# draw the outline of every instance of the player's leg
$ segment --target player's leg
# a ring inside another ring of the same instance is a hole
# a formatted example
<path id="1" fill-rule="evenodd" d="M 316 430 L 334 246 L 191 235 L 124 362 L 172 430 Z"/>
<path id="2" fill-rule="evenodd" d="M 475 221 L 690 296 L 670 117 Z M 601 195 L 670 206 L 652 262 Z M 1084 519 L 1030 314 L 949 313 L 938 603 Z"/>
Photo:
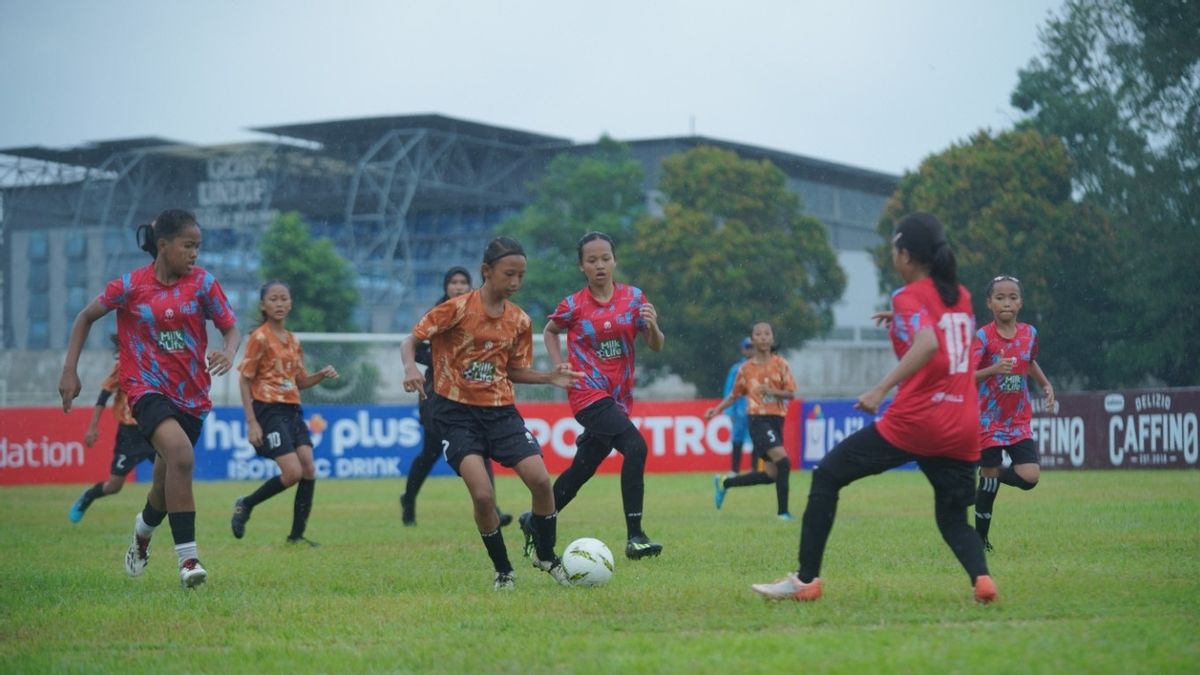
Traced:
<path id="1" fill-rule="evenodd" d="M 303 444 L 298 446 L 293 456 L 297 458 L 300 466 L 300 477 L 298 481 L 294 501 L 292 529 L 287 539 L 288 543 L 306 543 L 312 547 L 318 547 L 317 543 L 307 539 L 304 536 L 311 511 L 315 492 L 316 471 L 313 455 L 313 449 L 311 444 Z"/>
<path id="2" fill-rule="evenodd" d="M 740 473 L 740 466 L 747 434 L 747 422 L 746 415 L 741 414 L 731 416 L 731 471 L 734 475 Z"/>
<path id="3" fill-rule="evenodd" d="M 735 476 L 725 477 L 717 476 L 714 480 L 715 491 L 714 502 L 719 510 L 722 506 L 725 496 L 725 491 L 730 488 L 774 483 L 775 467 L 771 462 L 766 461 L 762 470 L 752 470 Z M 763 415 L 755 415 L 748 418 L 748 425 L 753 447 L 751 463 L 752 468 L 759 457 L 766 460 L 768 451 L 781 442 L 778 436 L 773 434 L 771 416 Z"/>
<path id="4" fill-rule="evenodd" d="M 557 533 L 557 521 L 558 513 L 555 507 L 555 497 L 545 465 L 540 454 L 525 456 L 512 467 L 531 493 L 531 511 L 528 518 L 522 524 L 532 536 L 534 567 L 547 572 L 559 583 L 563 585 L 569 584 L 569 580 L 559 558 L 555 552 Z"/>
<path id="5" fill-rule="evenodd" d="M 208 572 L 199 564 L 195 532 L 195 504 L 192 487 L 192 476 L 194 465 L 194 441 L 199 438 L 200 420 L 182 413 L 163 396 L 154 405 L 167 415 L 157 424 L 150 438 L 152 444 L 161 455 L 165 473 L 163 489 L 171 530 L 180 567 L 180 582 L 186 588 L 191 588 L 206 582 Z M 134 412 L 140 422 L 142 416 Z"/>
<path id="6" fill-rule="evenodd" d="M 1031 490 L 1037 485 L 1040 478 L 1040 468 L 1038 455 L 1032 439 L 1023 439 L 1006 448 L 1012 460 L 1011 465 L 1000 472 L 1000 482 L 1026 491 Z"/>
<path id="7" fill-rule="evenodd" d="M 989 539 L 990 526 L 992 522 L 995 501 L 998 493 L 1003 455 L 1003 447 L 993 447 L 982 450 L 979 465 L 979 479 L 975 497 L 974 518 L 976 532 L 986 550 L 993 550 Z"/>
<path id="8" fill-rule="evenodd" d="M 437 460 L 442 455 L 442 447 L 432 425 L 432 409 L 435 401 L 431 398 L 421 402 L 419 408 L 423 434 L 422 447 L 409 469 L 405 491 L 400 498 L 403 524 L 409 526 L 415 525 L 415 503 L 420 490 Z"/>
<path id="9" fill-rule="evenodd" d="M 967 508 L 975 497 L 974 474 L 974 463 L 965 461 L 939 457 L 918 458 L 918 465 L 934 489 L 936 523 L 943 538 L 970 577 L 977 601 L 986 603 L 996 600 L 996 586 L 989 576 L 982 540 L 967 522 Z"/>
<path id="10" fill-rule="evenodd" d="M 770 448 L 767 452 L 767 461 L 765 465 L 765 473 L 772 477 L 776 488 L 777 498 L 777 517 L 785 522 L 793 520 L 789 507 L 790 481 L 790 460 L 784 447 L 780 445 Z"/>

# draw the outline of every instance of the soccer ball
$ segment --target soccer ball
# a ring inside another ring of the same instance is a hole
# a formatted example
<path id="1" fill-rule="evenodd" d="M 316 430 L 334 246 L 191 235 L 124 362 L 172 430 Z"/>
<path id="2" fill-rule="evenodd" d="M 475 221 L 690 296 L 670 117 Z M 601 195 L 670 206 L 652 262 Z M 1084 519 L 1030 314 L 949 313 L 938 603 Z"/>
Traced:
<path id="1" fill-rule="evenodd" d="M 571 583 L 578 586 L 598 586 L 606 584 L 612 576 L 614 569 L 614 558 L 608 547 L 600 540 L 593 538 L 580 538 L 570 543 L 564 551 L 562 562 Z"/>

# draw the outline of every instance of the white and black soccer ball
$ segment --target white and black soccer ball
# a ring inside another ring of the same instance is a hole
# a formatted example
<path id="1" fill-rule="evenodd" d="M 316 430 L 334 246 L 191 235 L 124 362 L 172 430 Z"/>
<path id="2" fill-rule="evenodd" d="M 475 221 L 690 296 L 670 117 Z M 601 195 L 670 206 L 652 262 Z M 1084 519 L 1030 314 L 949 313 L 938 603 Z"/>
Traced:
<path id="1" fill-rule="evenodd" d="M 572 584 L 578 586 L 600 586 L 606 584 L 611 578 L 615 568 L 613 555 L 608 547 L 600 540 L 593 538 L 580 538 L 570 543 L 566 548 L 562 557 L 562 563 Z"/>

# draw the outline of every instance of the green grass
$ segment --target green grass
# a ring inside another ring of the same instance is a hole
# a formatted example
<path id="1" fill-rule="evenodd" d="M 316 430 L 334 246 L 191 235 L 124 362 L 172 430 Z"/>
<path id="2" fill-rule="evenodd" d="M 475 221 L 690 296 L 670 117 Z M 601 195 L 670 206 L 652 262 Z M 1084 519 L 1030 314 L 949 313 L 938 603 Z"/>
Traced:
<path id="1" fill-rule="evenodd" d="M 421 494 L 416 528 L 401 528 L 398 515 L 399 481 L 320 481 L 309 533 L 321 549 L 285 546 L 291 515 L 291 491 L 257 508 L 240 542 L 227 529 L 232 500 L 253 487 L 247 483 L 197 483 L 199 546 L 211 581 L 193 593 L 180 590 L 167 525 L 157 533 L 149 567 L 140 579 L 125 577 L 121 559 L 146 486 L 138 485 L 95 503 L 81 524 L 70 525 L 65 516 L 80 487 L 0 488 L 0 671 L 247 672 L 441 671 L 446 672 L 938 672 L 1194 672 L 1200 669 L 1200 471 L 1045 472 L 1041 486 L 1028 494 L 1004 487 L 996 503 L 991 570 L 1000 590 L 1000 603 L 986 607 L 973 604 L 968 580 L 935 530 L 930 489 L 919 474 L 904 472 L 866 479 L 845 489 L 824 566 L 825 597 L 815 604 L 769 603 L 754 597 L 747 585 L 780 577 L 795 566 L 798 525 L 776 522 L 772 487 L 732 489 L 722 512 L 712 509 L 710 475 L 649 475 L 645 526 L 666 548 L 661 559 L 625 561 L 618 481 L 614 476 L 595 477 L 559 520 L 559 550 L 577 536 L 598 536 L 618 554 L 616 577 L 604 588 L 560 588 L 520 557 L 520 532 L 504 530 L 519 580 L 515 593 L 492 593 L 490 565 L 473 525 L 465 490 L 457 479 L 431 479 Z M 501 477 L 501 505 L 517 513 L 528 503 L 527 491 L 512 478 Z M 802 512 L 809 476 L 793 475 L 793 511 Z"/>

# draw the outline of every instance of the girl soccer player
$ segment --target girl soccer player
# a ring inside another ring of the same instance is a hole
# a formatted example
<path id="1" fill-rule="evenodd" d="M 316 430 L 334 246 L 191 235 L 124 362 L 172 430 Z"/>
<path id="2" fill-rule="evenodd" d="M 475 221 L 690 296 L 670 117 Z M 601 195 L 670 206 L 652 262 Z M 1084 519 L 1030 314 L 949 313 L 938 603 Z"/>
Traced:
<path id="1" fill-rule="evenodd" d="M 260 288 L 260 309 L 264 322 L 249 335 L 245 354 L 239 366 L 239 385 L 247 426 L 247 439 L 259 456 L 275 460 L 281 473 L 267 480 L 254 492 L 235 501 L 231 527 L 235 538 L 242 538 L 254 507 L 297 483 L 291 531 L 286 541 L 290 543 L 304 542 L 313 547 L 319 546 L 304 537 L 313 499 L 316 475 L 313 460 L 313 447 L 300 403 L 300 390 L 309 388 L 328 378 L 338 378 L 337 370 L 331 364 L 310 375 L 305 368 L 303 350 L 298 338 L 284 326 L 292 307 L 290 288 L 281 281 L 269 281 Z"/>
<path id="2" fill-rule="evenodd" d="M 441 453 L 439 440 L 433 432 L 430 416 L 432 407 L 432 398 L 435 394 L 433 387 L 434 376 L 431 349 L 428 341 L 422 341 L 416 348 L 415 358 L 417 363 L 426 366 L 423 390 L 425 395 L 419 405 L 419 414 L 423 432 L 422 449 L 411 465 L 405 491 L 400 498 L 403 525 L 416 526 L 415 503 L 421 487 Z M 458 265 L 446 271 L 443 281 L 443 295 L 434 306 L 456 297 L 472 291 L 472 279 L 468 270 Z M 511 523 L 513 517 L 498 508 L 501 528 Z M 485 463 L 494 489 L 494 480 L 491 461 Z"/>
<path id="3" fill-rule="evenodd" d="M 536 534 L 535 568 L 548 572 L 561 585 L 570 582 L 555 551 L 557 513 L 549 478 L 540 449 L 514 405 L 513 383 L 550 384 L 566 388 L 583 375 L 564 367 L 548 372 L 533 369 L 531 321 L 526 313 L 508 299 L 521 288 L 527 260 L 521 245 L 509 237 L 496 237 L 486 247 L 480 272 L 484 280 L 481 288 L 438 305 L 421 318 L 401 347 L 405 372 L 404 389 L 424 397 L 424 378 L 415 365 L 415 345 L 422 340 L 431 341 L 434 365 L 433 427 L 447 462 L 462 477 L 474 504 L 474 518 L 496 574 L 493 588 L 501 590 L 514 587 L 513 571 L 500 530 L 493 489 L 484 463 L 492 459 L 515 470 L 532 494 L 532 526 Z"/>
<path id="4" fill-rule="evenodd" d="M 194 447 L 211 404 L 208 394 L 212 375 L 223 375 L 231 369 L 240 339 L 234 315 L 217 280 L 195 263 L 201 242 L 201 230 L 193 214 L 175 208 L 161 212 L 151 224 L 138 227 L 139 246 L 154 258 L 153 262 L 108 283 L 103 293 L 80 312 L 73 325 L 59 387 L 65 413 L 82 390 L 77 372 L 78 358 L 93 323 L 115 308 L 120 348 L 120 389 L 128 394 L 140 432 L 154 447 L 161 460 L 155 462 L 151 489 L 144 510 L 136 516 L 134 536 L 125 556 L 126 571 L 132 576 L 141 575 L 148 561 L 148 548 L 155 528 L 167 517 L 175 541 L 182 587 L 192 588 L 205 582 L 208 574 L 199 562 L 195 537 L 195 505 L 192 488 Z M 223 349 L 207 352 L 206 320 L 211 320 L 223 336 Z"/>
<path id="5" fill-rule="evenodd" d="M 737 398 L 733 404 L 726 410 L 731 422 L 731 473 L 736 474 L 740 473 L 741 460 L 748 428 L 745 396 Z M 722 398 L 728 397 L 732 391 L 740 367 L 754 354 L 753 343 L 751 337 L 745 337 L 739 345 L 741 356 L 730 368 L 723 389 Z"/>
<path id="6" fill-rule="evenodd" d="M 773 352 L 774 340 L 770 323 L 760 322 L 754 325 L 751 336 L 754 354 L 740 367 L 731 393 L 716 406 L 706 411 L 704 419 L 711 419 L 733 404 L 739 397 L 746 396 L 748 424 L 753 446 L 752 466 L 756 460 L 763 459 L 763 469 L 725 478 L 720 475 L 714 476 L 714 502 L 717 509 L 722 507 L 728 488 L 775 483 L 777 499 L 777 518 L 786 521 L 794 520 L 789 509 L 790 460 L 783 445 L 782 429 L 788 401 L 795 397 L 796 384 L 786 360 Z"/>
<path id="7" fill-rule="evenodd" d="M 987 305 L 995 320 L 976 332 L 972 363 L 976 366 L 975 380 L 978 384 L 981 458 L 975 510 L 975 526 L 986 550 L 993 550 L 988 537 L 999 482 L 1030 491 L 1038 484 L 1040 474 L 1037 451 L 1033 445 L 1031 427 L 1032 411 L 1026 374 L 1032 375 L 1042 389 L 1048 411 L 1054 408 L 1054 389 L 1037 363 L 1038 337 L 1036 327 L 1016 321 L 1022 305 L 1022 289 L 1018 278 L 1006 275 L 994 278 L 986 288 Z M 1011 456 L 1011 467 L 1001 470 L 1004 452 Z"/>
<path id="8" fill-rule="evenodd" d="M 579 267 L 588 285 L 562 301 L 545 326 L 542 336 L 552 363 L 558 368 L 564 361 L 558 335 L 566 331 L 569 368 L 586 373 L 583 380 L 568 390 L 568 400 L 574 416 L 585 429 L 576 441 L 577 451 L 568 469 L 556 479 L 553 488 L 556 507 L 560 513 L 595 472 L 614 447 L 624 456 L 621 472 L 621 490 L 627 530 L 626 556 L 632 560 L 661 554 L 662 546 L 648 538 L 641 526 L 644 497 L 644 478 L 647 448 L 644 438 L 629 419 L 634 381 L 634 342 L 639 333 L 651 351 L 661 351 L 666 338 L 657 323 L 657 311 L 637 287 L 615 282 L 613 275 L 617 263 L 612 239 L 602 232 L 589 232 L 577 244 Z M 526 553 L 532 546 L 533 539 L 526 513 L 521 520 L 526 536 Z"/>
<path id="9" fill-rule="evenodd" d="M 814 471 L 800 539 L 799 570 L 774 583 L 752 585 L 754 591 L 769 598 L 811 601 L 822 597 L 820 567 L 835 515 L 840 490 L 850 483 L 915 460 L 934 490 L 936 522 L 943 538 L 971 578 L 976 602 L 989 603 L 997 598 L 996 586 L 989 575 L 982 543 L 967 521 L 966 512 L 974 497 L 974 468 L 978 458 L 978 402 L 970 351 L 974 320 L 968 291 L 958 283 L 956 261 L 939 219 L 927 213 L 915 213 L 902 217 L 895 225 L 892 241 L 892 264 L 906 285 L 892 295 L 892 310 L 875 316 L 887 325 L 899 362 L 875 387 L 859 396 L 856 406 L 873 414 L 892 387 L 900 385 L 894 401 L 882 418 L 851 435 L 831 450 Z"/>
<path id="10" fill-rule="evenodd" d="M 114 333 L 112 341 L 117 350 L 118 359 L 108 377 L 104 382 L 84 437 L 84 445 L 90 449 L 97 441 L 99 421 L 108 401 L 112 397 L 112 414 L 118 425 L 113 450 L 113 459 L 108 480 L 98 482 L 83 492 L 73 505 L 69 513 L 69 520 L 73 523 L 78 523 L 94 500 L 120 492 L 129 473 L 143 460 L 154 461 L 155 451 L 146 438 L 141 435 L 131 414 L 127 397 L 119 386 L 120 363 L 119 358 L 119 341 Z"/>

